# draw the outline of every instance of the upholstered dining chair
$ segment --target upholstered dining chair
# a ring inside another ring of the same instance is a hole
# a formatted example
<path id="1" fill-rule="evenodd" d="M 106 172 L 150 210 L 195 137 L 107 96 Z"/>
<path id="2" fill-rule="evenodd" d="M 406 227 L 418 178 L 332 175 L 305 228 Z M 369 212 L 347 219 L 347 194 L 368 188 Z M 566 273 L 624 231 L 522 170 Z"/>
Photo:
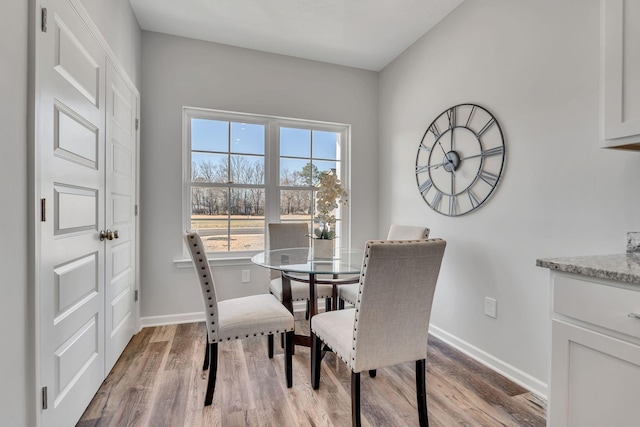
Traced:
<path id="1" fill-rule="evenodd" d="M 269 358 L 273 358 L 273 334 L 285 333 L 285 368 L 287 387 L 292 387 L 292 365 L 294 322 L 294 317 L 273 295 L 263 294 L 218 301 L 216 295 L 216 289 L 204 246 L 198 233 L 189 230 L 185 236 L 185 241 L 194 264 L 199 280 L 205 306 L 207 338 L 207 342 L 203 370 L 209 369 L 208 383 L 205 398 L 205 406 L 211 405 L 216 382 L 219 342 L 256 336 L 268 335 L 268 342 Z"/>
<path id="2" fill-rule="evenodd" d="M 268 223 L 269 243 L 269 249 L 273 250 L 300 247 L 308 247 L 310 242 L 308 224 L 304 223 Z M 293 312 L 293 305 L 289 306 L 287 301 L 283 298 L 283 286 L 281 272 L 276 270 L 271 270 L 269 290 L 275 297 L 286 305 L 290 312 Z M 307 301 L 307 319 L 309 314 L 309 284 L 290 280 L 291 297 L 291 301 Z M 332 297 L 332 285 L 317 285 L 317 290 L 316 294 L 318 298 L 325 298 L 326 306 L 329 306 L 327 299 Z"/>
<path id="3" fill-rule="evenodd" d="M 386 240 L 418 240 L 427 239 L 429 234 L 429 228 L 419 226 L 391 224 Z M 343 285 L 339 286 L 337 291 L 339 308 L 344 308 L 345 302 L 355 306 L 359 286 L 356 282 L 356 284 Z"/>
<path id="4" fill-rule="evenodd" d="M 351 372 L 352 426 L 361 426 L 360 403 L 360 373 L 415 360 L 416 372 L 416 392 L 420 426 L 428 426 L 425 373 L 429 322 L 435 289 L 446 244 L 443 239 L 430 240 L 368 241 L 365 246 L 365 252 L 359 286 L 359 295 L 354 308 L 318 314 L 311 319 L 312 343 L 312 387 L 318 390 L 320 383 L 320 373 L 323 343 L 348 365 Z"/>

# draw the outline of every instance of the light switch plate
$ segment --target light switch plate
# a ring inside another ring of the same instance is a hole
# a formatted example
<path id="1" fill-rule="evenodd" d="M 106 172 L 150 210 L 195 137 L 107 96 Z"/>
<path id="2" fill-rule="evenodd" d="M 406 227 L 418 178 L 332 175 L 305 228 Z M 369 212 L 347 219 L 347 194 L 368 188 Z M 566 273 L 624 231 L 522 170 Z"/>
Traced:
<path id="1" fill-rule="evenodd" d="M 249 283 L 250 281 L 250 270 L 242 270 L 242 283 Z"/>

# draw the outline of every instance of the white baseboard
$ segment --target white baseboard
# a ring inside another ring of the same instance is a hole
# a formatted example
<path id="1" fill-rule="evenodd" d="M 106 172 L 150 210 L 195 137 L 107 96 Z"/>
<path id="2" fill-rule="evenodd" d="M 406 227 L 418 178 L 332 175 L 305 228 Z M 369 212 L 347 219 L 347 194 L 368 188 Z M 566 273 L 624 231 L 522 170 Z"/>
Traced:
<path id="1" fill-rule="evenodd" d="M 548 391 L 548 385 L 541 381 L 505 362 L 462 340 L 443 330 L 432 324 L 431 323 L 429 333 L 462 352 L 470 357 L 530 391 L 539 397 L 546 400 Z"/>
<path id="2" fill-rule="evenodd" d="M 202 312 L 188 313 L 173 315 L 158 316 L 142 317 L 140 321 L 142 327 L 148 327 L 175 324 L 203 322 L 205 321 L 205 315 L 204 311 Z"/>

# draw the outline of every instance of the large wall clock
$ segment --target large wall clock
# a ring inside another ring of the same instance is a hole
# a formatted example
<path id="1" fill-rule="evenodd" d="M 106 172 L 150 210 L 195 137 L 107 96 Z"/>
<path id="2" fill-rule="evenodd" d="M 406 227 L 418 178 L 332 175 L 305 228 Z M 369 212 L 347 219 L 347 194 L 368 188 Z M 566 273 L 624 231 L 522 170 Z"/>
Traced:
<path id="1" fill-rule="evenodd" d="M 417 185 L 422 197 L 433 210 L 446 216 L 459 216 L 476 210 L 486 202 L 497 186 L 502 174 L 505 156 L 504 139 L 500 125 L 493 115 L 483 107 L 471 104 L 461 104 L 452 107 L 441 113 L 429 126 L 425 132 L 418 149 L 415 169 Z"/>

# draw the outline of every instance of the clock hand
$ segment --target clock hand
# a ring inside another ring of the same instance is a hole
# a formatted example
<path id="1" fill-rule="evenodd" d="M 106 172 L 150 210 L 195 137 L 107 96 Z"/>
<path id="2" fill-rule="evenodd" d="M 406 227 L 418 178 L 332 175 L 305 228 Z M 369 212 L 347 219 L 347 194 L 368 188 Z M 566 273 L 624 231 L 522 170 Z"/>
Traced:
<path id="1" fill-rule="evenodd" d="M 465 157 L 459 159 L 460 161 L 469 159 L 474 158 L 481 157 L 485 155 L 482 153 L 479 154 Z"/>

